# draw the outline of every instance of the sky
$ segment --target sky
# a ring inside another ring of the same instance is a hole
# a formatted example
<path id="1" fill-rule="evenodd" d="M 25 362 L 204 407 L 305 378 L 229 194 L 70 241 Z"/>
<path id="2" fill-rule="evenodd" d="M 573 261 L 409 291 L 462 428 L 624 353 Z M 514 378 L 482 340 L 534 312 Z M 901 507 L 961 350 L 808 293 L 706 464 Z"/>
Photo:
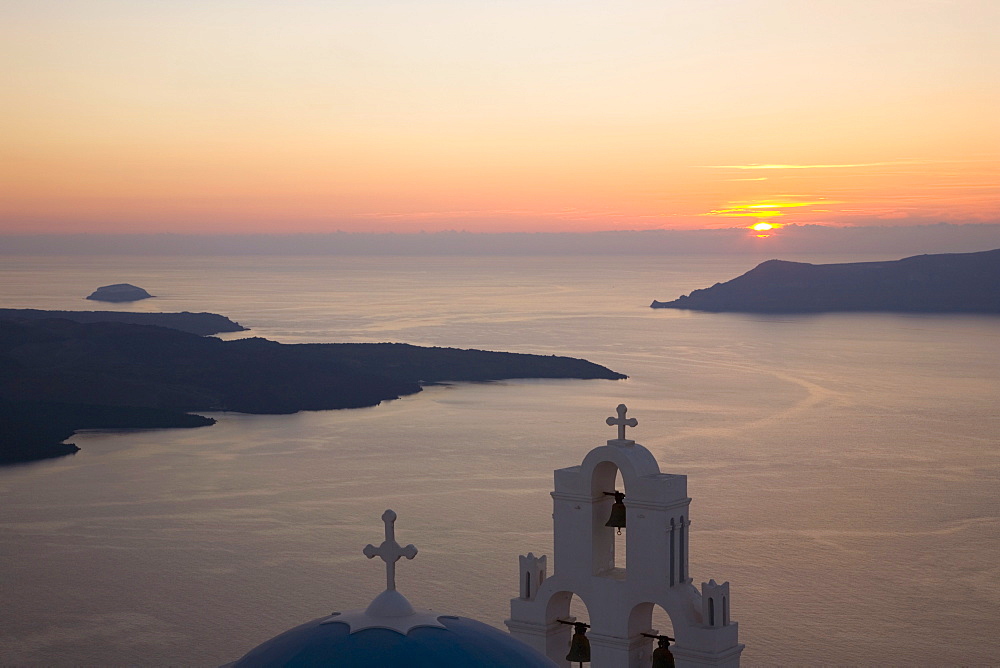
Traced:
<path id="1" fill-rule="evenodd" d="M 769 224 L 852 226 L 1000 223 L 1000 3 L 995 0 L 615 0 L 424 0 L 0 0 L 0 234 L 156 233 L 217 234 L 360 232 L 569 232 L 727 228 Z"/>

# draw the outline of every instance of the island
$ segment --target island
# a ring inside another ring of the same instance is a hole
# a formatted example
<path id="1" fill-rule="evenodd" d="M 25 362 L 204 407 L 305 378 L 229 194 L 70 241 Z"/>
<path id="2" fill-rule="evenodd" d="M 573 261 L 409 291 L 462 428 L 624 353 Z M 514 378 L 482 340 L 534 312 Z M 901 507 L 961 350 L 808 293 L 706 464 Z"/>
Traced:
<path id="1" fill-rule="evenodd" d="M 1000 314 L 1000 249 L 981 252 L 921 255 L 894 261 L 829 264 L 813 264 L 770 259 L 736 278 L 667 302 L 653 301 L 651 307 L 717 312 L 778 313 L 865 312 Z"/>
<path id="2" fill-rule="evenodd" d="M 119 303 L 136 301 L 154 297 L 142 288 L 126 283 L 103 286 L 98 288 L 85 299 L 90 300 Z"/>
<path id="3" fill-rule="evenodd" d="M 220 333 L 244 331 L 248 329 L 222 315 L 211 313 L 145 313 L 102 311 L 71 311 L 0 308 L 0 319 L 24 321 L 58 318 L 82 323 L 105 322 L 113 322 L 164 327 L 202 336 Z"/>
<path id="4" fill-rule="evenodd" d="M 67 454 L 65 440 L 74 429 L 131 427 L 194 426 L 212 423 L 190 412 L 229 411 L 262 414 L 286 414 L 300 411 L 366 407 L 421 391 L 423 385 L 456 381 L 488 381 L 519 378 L 623 379 L 627 376 L 585 360 L 567 357 L 414 346 L 400 343 L 346 344 L 283 344 L 258 337 L 227 341 L 166 328 L 115 322 L 80 323 L 65 319 L 0 320 L 0 464 Z"/>

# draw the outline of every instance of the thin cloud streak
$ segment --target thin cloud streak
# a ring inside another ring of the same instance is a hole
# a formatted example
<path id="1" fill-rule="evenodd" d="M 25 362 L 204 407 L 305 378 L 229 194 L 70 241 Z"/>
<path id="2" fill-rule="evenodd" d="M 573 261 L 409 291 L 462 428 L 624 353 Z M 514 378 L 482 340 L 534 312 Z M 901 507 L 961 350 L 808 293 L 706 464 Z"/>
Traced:
<path id="1" fill-rule="evenodd" d="M 801 169 L 829 169 L 852 168 L 898 165 L 929 164 L 930 161 L 905 160 L 901 161 L 889 161 L 865 163 L 823 164 L 760 164 L 738 165 L 710 165 L 702 167 L 712 169 L 766 170 Z"/>
<path id="2" fill-rule="evenodd" d="M 936 188 L 974 189 L 1000 189 L 1000 184 L 961 184 L 936 183 L 932 184 L 928 184 L 927 187 Z"/>
<path id="3" fill-rule="evenodd" d="M 841 204 L 841 201 L 823 199 L 811 201 L 796 201 L 789 199 L 777 199 L 749 202 L 730 202 L 730 207 L 714 210 L 698 215 L 702 216 L 741 217 L 770 218 L 785 216 L 784 209 L 799 208 L 806 208 L 820 205 Z"/>

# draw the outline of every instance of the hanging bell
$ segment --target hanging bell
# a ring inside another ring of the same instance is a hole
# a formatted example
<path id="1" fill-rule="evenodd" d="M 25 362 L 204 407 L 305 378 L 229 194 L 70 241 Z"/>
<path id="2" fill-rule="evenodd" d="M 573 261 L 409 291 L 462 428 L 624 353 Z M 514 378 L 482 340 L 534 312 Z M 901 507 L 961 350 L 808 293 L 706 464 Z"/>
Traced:
<path id="1" fill-rule="evenodd" d="M 626 527 L 626 508 L 623 502 L 625 495 L 620 492 L 616 491 L 612 493 L 605 492 L 604 494 L 613 495 L 615 499 L 611 509 L 610 519 L 606 522 L 605 526 L 612 527 L 617 529 L 617 534 L 621 535 L 621 529 Z"/>
<path id="2" fill-rule="evenodd" d="M 653 651 L 651 668 L 675 668 L 675 663 L 674 658 L 669 649 L 669 644 L 670 638 L 666 636 L 656 636 L 658 640 L 658 647 Z"/>
<path id="3" fill-rule="evenodd" d="M 574 625 L 574 632 L 570 644 L 569 652 L 565 659 L 568 661 L 582 663 L 591 661 L 591 653 L 589 640 L 586 636 L 587 624 L 577 621 Z"/>

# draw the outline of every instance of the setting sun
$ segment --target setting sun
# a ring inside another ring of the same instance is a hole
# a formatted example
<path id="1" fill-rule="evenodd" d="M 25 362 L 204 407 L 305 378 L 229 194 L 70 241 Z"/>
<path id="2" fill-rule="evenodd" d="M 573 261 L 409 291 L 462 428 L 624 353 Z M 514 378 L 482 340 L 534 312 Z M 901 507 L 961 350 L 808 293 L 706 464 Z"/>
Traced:
<path id="1" fill-rule="evenodd" d="M 782 227 L 782 224 L 764 221 L 760 221 L 747 228 L 757 233 L 755 236 L 762 239 L 770 237 L 772 232 Z"/>

